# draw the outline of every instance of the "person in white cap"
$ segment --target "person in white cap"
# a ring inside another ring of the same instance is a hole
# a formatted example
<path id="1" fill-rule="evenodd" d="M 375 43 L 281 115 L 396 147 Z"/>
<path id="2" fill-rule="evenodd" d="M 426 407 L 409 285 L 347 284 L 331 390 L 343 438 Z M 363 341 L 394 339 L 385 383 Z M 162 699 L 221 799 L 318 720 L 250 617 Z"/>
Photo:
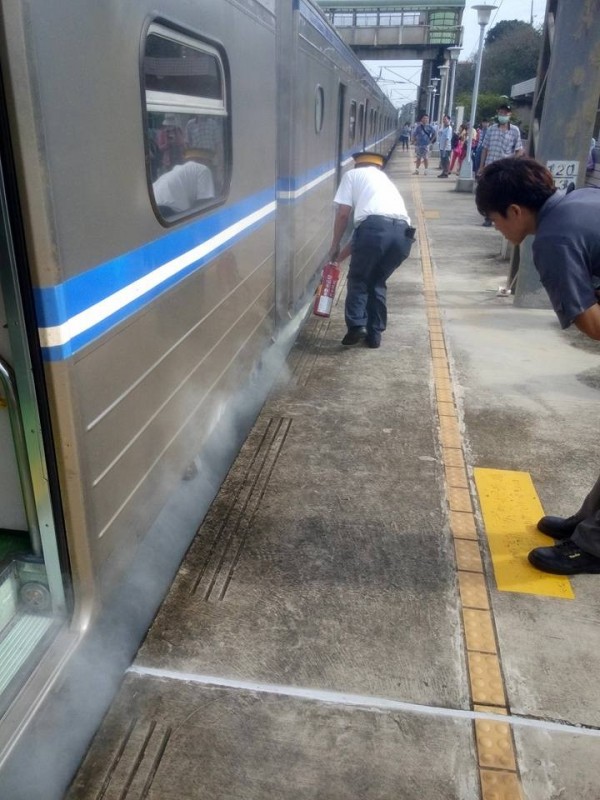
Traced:
<path id="1" fill-rule="evenodd" d="M 409 255 L 415 232 L 410 226 L 410 221 L 403 198 L 388 177 L 381 171 L 385 162 L 383 156 L 368 152 L 354 153 L 355 168 L 345 173 L 334 199 L 337 208 L 329 257 L 331 261 L 337 261 L 351 255 L 348 273 L 345 312 L 347 332 L 342 341 L 344 347 L 365 343 L 372 348 L 378 348 L 387 323 L 386 282 L 393 272 Z M 340 251 L 340 244 L 353 211 L 354 231 L 351 242 Z"/>

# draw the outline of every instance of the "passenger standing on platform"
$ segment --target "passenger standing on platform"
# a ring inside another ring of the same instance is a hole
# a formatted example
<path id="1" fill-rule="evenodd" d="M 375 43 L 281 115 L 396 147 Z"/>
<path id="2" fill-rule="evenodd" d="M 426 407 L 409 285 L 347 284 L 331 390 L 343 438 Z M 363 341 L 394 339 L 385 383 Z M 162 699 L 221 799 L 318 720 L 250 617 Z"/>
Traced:
<path id="1" fill-rule="evenodd" d="M 511 107 L 508 103 L 501 103 L 497 109 L 497 123 L 488 126 L 482 141 L 479 172 L 487 166 L 500 159 L 512 156 L 519 156 L 523 154 L 523 147 L 519 127 L 510 123 Z M 483 227 L 491 227 L 492 221 L 486 216 L 483 223 Z"/>
<path id="2" fill-rule="evenodd" d="M 416 165 L 414 174 L 418 176 L 420 166 L 422 160 L 424 167 L 424 175 L 428 175 L 428 156 L 431 145 L 436 142 L 436 134 L 434 129 L 429 123 L 429 116 L 422 112 L 419 122 L 415 127 L 412 139 L 415 146 Z"/>
<path id="3" fill-rule="evenodd" d="M 409 143 L 411 131 L 410 123 L 405 122 L 401 130 L 400 141 L 402 146 L 402 150 L 409 150 Z"/>
<path id="4" fill-rule="evenodd" d="M 473 170 L 476 175 L 479 171 L 481 166 L 481 158 L 485 136 L 487 130 L 489 126 L 489 122 L 487 120 L 483 120 L 478 131 L 476 141 L 474 141 L 472 146 L 473 148 L 472 154 Z"/>
<path id="5" fill-rule="evenodd" d="M 387 323 L 386 282 L 397 267 L 408 257 L 414 237 L 414 228 L 410 228 L 410 221 L 403 198 L 390 180 L 381 170 L 385 162 L 383 156 L 368 152 L 354 153 L 355 168 L 344 174 L 334 200 L 337 206 L 332 242 L 329 252 L 330 261 L 340 261 L 351 255 L 348 273 L 345 312 L 347 332 L 342 341 L 345 347 L 365 342 L 370 348 L 378 348 Z M 354 232 L 350 243 L 340 251 L 340 242 L 347 228 L 353 210 Z"/>
<path id="6" fill-rule="evenodd" d="M 439 136 L 440 160 L 440 166 L 442 171 L 438 178 L 449 178 L 449 169 L 452 146 L 452 130 L 451 121 L 448 115 L 443 115 L 443 126 Z"/>
<path id="7" fill-rule="evenodd" d="M 527 235 L 534 234 L 533 260 L 563 329 L 573 324 L 591 339 L 600 340 L 600 307 L 596 290 L 600 276 L 600 191 L 592 188 L 579 189 L 571 192 L 557 191 L 551 172 L 531 158 L 508 158 L 496 161 L 483 171 L 476 190 L 476 201 L 479 212 L 490 218 L 497 229 L 512 243 L 520 244 Z M 530 564 L 543 571 L 558 574 L 600 573 L 600 477 L 578 511 L 569 518 L 545 516 L 538 523 L 538 530 L 562 542 L 552 547 L 535 548 L 529 555 Z"/>

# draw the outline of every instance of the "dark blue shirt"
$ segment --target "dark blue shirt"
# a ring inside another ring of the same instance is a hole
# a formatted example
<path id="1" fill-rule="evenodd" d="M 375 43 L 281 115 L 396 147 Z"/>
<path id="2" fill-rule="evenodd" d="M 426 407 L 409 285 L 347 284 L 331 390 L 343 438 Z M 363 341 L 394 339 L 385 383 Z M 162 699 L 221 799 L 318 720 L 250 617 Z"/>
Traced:
<path id="1" fill-rule="evenodd" d="M 597 303 L 594 287 L 600 278 L 600 190 L 585 188 L 568 193 L 558 191 L 547 200 L 538 213 L 537 228 L 533 245 L 533 256 L 535 265 L 562 327 L 566 328 L 582 313 Z"/>

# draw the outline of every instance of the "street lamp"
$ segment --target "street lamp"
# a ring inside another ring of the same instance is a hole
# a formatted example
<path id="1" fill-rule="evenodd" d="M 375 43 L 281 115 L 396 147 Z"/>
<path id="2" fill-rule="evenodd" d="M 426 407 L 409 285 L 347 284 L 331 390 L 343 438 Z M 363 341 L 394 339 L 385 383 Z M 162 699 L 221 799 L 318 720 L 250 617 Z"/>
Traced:
<path id="1" fill-rule="evenodd" d="M 472 127 L 475 123 L 476 119 L 477 102 L 483 50 L 484 38 L 484 30 L 490 19 L 491 12 L 497 8 L 495 5 L 476 5 L 472 7 L 478 13 L 478 23 L 480 27 L 480 33 L 478 53 L 476 67 L 475 81 L 473 91 L 470 115 L 468 122 L 467 149 L 465 157 L 461 166 L 459 177 L 456 186 L 456 191 L 465 192 L 472 191 L 474 183 L 471 154 L 472 150 Z"/>
<path id="2" fill-rule="evenodd" d="M 431 78 L 432 90 L 432 100 L 431 109 L 429 114 L 430 122 L 434 119 L 435 115 L 436 98 L 437 94 L 438 84 L 441 80 L 438 78 Z"/>
<path id="3" fill-rule="evenodd" d="M 450 67 L 446 64 L 445 64 L 438 67 L 441 76 L 440 97 L 440 103 L 438 111 L 438 126 L 441 130 L 443 123 L 443 117 L 446 112 L 446 104 L 448 84 L 448 74 Z"/>
<path id="4" fill-rule="evenodd" d="M 431 112 L 432 98 L 435 87 L 431 82 L 427 88 L 427 101 L 426 114 L 430 117 Z"/>
<path id="5" fill-rule="evenodd" d="M 457 64 L 462 47 L 458 46 L 454 46 L 447 48 L 446 52 L 447 52 L 450 60 L 451 68 L 450 84 L 448 108 L 448 114 L 453 120 L 454 125 L 453 111 L 455 83 Z"/>

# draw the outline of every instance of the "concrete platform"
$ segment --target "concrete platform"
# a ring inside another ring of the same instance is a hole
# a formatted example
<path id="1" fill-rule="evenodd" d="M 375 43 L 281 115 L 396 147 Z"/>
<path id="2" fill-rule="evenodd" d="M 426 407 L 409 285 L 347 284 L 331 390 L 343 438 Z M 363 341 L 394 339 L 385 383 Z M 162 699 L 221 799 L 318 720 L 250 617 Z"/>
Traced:
<path id="1" fill-rule="evenodd" d="M 420 228 L 420 243 L 389 283 L 389 326 L 381 349 L 343 348 L 343 292 L 331 320 L 309 319 L 272 394 L 209 513 L 68 796 L 68 800 L 299 799 L 464 800 L 598 800 L 600 796 L 600 575 L 573 578 L 574 601 L 498 590 L 471 472 L 477 467 L 529 472 L 547 513 L 572 513 L 596 478 L 600 459 L 600 346 L 573 332 L 562 333 L 552 311 L 515 309 L 512 298 L 495 296 L 507 276 L 499 232 L 482 227 L 471 196 L 453 192 L 452 182 L 413 176 L 410 158 L 397 151 L 388 168 Z"/>

